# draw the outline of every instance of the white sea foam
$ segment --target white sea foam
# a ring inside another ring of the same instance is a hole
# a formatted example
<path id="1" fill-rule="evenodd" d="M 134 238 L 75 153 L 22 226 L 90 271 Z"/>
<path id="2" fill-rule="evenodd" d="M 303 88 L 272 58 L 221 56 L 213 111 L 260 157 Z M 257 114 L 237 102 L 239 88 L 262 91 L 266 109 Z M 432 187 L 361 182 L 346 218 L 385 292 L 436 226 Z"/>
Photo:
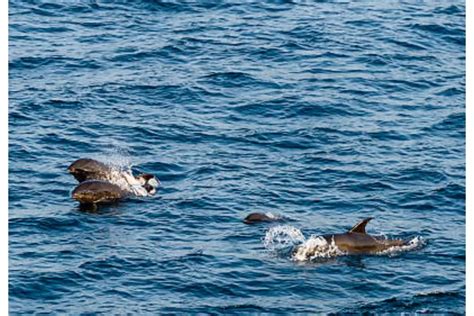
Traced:
<path id="1" fill-rule="evenodd" d="M 277 254 L 290 251 L 292 260 L 299 261 L 308 261 L 317 258 L 328 258 L 343 254 L 333 242 L 329 244 L 323 237 L 311 235 L 307 240 L 301 231 L 301 230 L 289 225 L 280 225 L 269 228 L 265 236 L 263 242 L 266 249 Z"/>
<path id="2" fill-rule="evenodd" d="M 130 154 L 127 149 L 119 147 L 116 146 L 108 150 L 106 160 L 107 158 L 107 164 L 108 164 L 116 170 L 119 171 L 129 171 L 131 174 L 132 162 L 132 158 Z"/>
<path id="3" fill-rule="evenodd" d="M 297 261 L 309 261 L 320 258 L 330 258 L 346 254 L 338 248 L 335 244 L 333 239 L 330 243 L 324 238 L 320 236 L 313 235 L 302 244 L 298 246 L 292 256 L 292 260 Z"/>
<path id="4" fill-rule="evenodd" d="M 383 255 L 394 256 L 405 252 L 419 249 L 423 247 L 426 243 L 425 239 L 421 236 L 416 236 L 411 239 L 404 245 L 400 246 L 394 246 L 384 250 L 377 253 L 377 255 Z"/>
<path id="5" fill-rule="evenodd" d="M 274 214 L 270 212 L 266 212 L 265 215 L 269 217 L 270 219 L 275 220 L 279 220 L 284 218 L 284 217 L 278 214 Z"/>
<path id="6" fill-rule="evenodd" d="M 266 249 L 273 252 L 277 252 L 281 251 L 286 250 L 304 242 L 305 238 L 301 231 L 293 226 L 287 225 L 279 225 L 270 228 L 267 232 L 263 240 L 264 245 Z"/>

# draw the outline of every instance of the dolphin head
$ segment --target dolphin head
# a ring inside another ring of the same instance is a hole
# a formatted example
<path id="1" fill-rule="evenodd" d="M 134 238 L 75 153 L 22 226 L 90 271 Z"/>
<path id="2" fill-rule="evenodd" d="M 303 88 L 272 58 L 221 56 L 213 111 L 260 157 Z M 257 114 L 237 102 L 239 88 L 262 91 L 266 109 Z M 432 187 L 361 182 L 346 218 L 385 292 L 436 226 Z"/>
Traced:
<path id="1" fill-rule="evenodd" d="M 261 213 L 251 213 L 242 221 L 246 224 L 253 224 L 261 222 L 267 222 L 278 221 L 282 219 L 280 216 L 276 216 L 271 213 L 265 213 L 267 214 Z"/>

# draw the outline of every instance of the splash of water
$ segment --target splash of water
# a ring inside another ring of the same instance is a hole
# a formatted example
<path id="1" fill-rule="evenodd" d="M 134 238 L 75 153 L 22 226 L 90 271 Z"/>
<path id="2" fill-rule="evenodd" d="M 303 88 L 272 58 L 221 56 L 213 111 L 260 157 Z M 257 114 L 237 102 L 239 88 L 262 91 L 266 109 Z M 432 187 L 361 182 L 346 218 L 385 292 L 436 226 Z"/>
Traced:
<path id="1" fill-rule="evenodd" d="M 264 214 L 269 217 L 271 219 L 276 220 L 284 218 L 280 215 L 276 215 L 270 212 L 268 212 Z"/>
<path id="2" fill-rule="evenodd" d="M 415 236 L 404 245 L 400 246 L 394 246 L 384 250 L 377 253 L 375 254 L 380 255 L 382 255 L 395 256 L 400 254 L 406 252 L 419 249 L 426 245 L 426 240 L 421 236 Z"/>
<path id="3" fill-rule="evenodd" d="M 111 171 L 107 179 L 112 183 L 118 185 L 122 189 L 136 196 L 142 197 L 150 195 L 148 193 L 133 175 L 132 168 L 133 166 L 131 156 L 128 150 L 119 146 L 114 146 L 110 148 L 106 148 L 104 154 L 97 158 L 100 161 L 102 161 L 110 167 Z"/>
<path id="4" fill-rule="evenodd" d="M 300 244 L 304 242 L 305 238 L 301 231 L 293 226 L 287 225 L 279 225 L 270 228 L 267 232 L 263 240 L 264 247 L 272 252 L 279 252 L 284 251 L 289 249 L 287 248 L 292 248 L 296 245 Z"/>
<path id="5" fill-rule="evenodd" d="M 127 171 L 131 173 L 132 163 L 132 158 L 128 150 L 125 148 L 117 146 L 112 146 L 114 147 L 106 149 L 105 154 L 104 161 L 115 170 L 119 171 L 119 172 L 123 171 Z"/>
<path id="6" fill-rule="evenodd" d="M 313 235 L 302 244 L 297 247 L 295 252 L 293 253 L 292 260 L 297 261 L 309 261 L 320 258 L 330 258 L 346 254 L 338 248 L 335 244 L 334 239 L 329 243 L 324 237 L 318 236 Z"/>

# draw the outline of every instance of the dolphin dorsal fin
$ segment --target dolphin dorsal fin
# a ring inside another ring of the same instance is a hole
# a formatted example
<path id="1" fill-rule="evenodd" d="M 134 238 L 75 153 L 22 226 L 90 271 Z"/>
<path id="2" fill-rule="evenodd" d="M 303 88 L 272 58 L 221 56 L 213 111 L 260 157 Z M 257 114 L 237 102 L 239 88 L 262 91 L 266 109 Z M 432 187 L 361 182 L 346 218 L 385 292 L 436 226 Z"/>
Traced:
<path id="1" fill-rule="evenodd" d="M 372 219 L 374 218 L 370 217 L 365 219 L 364 219 L 358 223 L 349 230 L 349 232 L 354 233 L 359 233 L 366 234 L 366 232 L 365 228 L 368 222 Z"/>

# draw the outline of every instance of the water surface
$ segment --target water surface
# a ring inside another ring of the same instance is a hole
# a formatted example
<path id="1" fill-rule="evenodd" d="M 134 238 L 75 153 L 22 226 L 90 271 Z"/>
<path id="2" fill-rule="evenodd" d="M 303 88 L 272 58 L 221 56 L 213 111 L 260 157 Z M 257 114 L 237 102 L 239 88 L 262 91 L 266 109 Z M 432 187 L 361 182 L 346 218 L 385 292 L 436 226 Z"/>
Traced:
<path id="1" fill-rule="evenodd" d="M 465 7 L 463 1 L 357 1 L 197 1 L 10 1 L 9 18 L 9 184 L 9 298 L 11 314 L 52 313 L 82 314 L 209 313 L 338 313 L 465 312 Z M 340 257 L 326 262 L 298 263 L 269 251 L 263 241 L 271 225 L 244 226 L 242 220 L 249 212 L 270 212 L 292 218 L 291 224 L 305 235 L 343 232 L 364 217 L 376 217 L 368 226 L 369 232 L 404 238 L 422 237 L 426 243 L 422 248 L 392 256 Z M 69 194 L 76 184 L 65 168 L 79 157 L 92 157 L 156 174 L 164 185 L 155 197 L 113 205 L 94 214 L 81 212 Z"/>

